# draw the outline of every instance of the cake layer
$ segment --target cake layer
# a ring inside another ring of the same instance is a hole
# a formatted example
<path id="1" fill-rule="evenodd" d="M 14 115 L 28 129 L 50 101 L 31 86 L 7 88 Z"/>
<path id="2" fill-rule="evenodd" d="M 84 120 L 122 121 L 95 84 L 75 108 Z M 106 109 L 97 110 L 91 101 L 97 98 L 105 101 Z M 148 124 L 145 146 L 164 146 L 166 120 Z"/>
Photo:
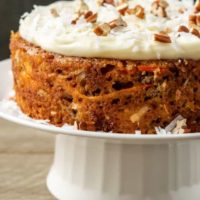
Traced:
<path id="1" fill-rule="evenodd" d="M 26 13 L 22 18 L 19 31 L 21 36 L 26 40 L 41 47 L 42 49 L 68 56 L 110 58 L 138 60 L 161 59 L 191 59 L 200 60 L 200 34 L 199 29 L 200 17 L 199 13 L 195 13 L 193 2 L 192 0 L 166 0 L 168 1 L 160 0 L 129 0 L 124 4 L 117 6 L 120 1 L 77 0 L 79 1 L 66 2 L 66 1 L 57 2 L 48 6 L 36 6 L 30 14 Z M 105 3 L 99 6 L 97 2 L 116 2 L 112 4 Z M 160 36 L 159 33 L 166 34 Z"/>
<path id="2" fill-rule="evenodd" d="M 123 133 L 133 133 L 137 130 L 141 130 L 144 133 L 155 133 L 155 127 L 166 127 L 177 115 L 181 115 L 187 119 L 187 130 L 194 132 L 200 132 L 200 61 L 186 60 L 161 60 L 137 61 L 112 59 L 69 57 L 54 53 L 48 52 L 24 40 L 17 34 L 12 34 L 10 47 L 11 47 L 16 96 L 16 100 L 23 112 L 36 119 L 47 119 L 54 124 L 60 126 L 66 123 L 71 124 L 77 123 L 79 129 L 86 130 L 99 130 Z"/>

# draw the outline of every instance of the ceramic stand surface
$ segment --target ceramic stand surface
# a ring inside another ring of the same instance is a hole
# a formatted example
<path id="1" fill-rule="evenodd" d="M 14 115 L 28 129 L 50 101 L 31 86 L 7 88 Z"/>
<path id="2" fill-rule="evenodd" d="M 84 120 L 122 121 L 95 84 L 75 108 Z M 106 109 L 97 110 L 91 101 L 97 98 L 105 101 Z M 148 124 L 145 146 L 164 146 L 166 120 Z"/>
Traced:
<path id="1" fill-rule="evenodd" d="M 58 200 L 200 200 L 200 141 L 198 140 L 179 142 L 174 142 L 150 144 L 133 144 L 122 141 L 103 139 L 58 135 L 56 139 L 56 145 L 54 162 L 48 176 L 47 184 L 50 191 Z"/>

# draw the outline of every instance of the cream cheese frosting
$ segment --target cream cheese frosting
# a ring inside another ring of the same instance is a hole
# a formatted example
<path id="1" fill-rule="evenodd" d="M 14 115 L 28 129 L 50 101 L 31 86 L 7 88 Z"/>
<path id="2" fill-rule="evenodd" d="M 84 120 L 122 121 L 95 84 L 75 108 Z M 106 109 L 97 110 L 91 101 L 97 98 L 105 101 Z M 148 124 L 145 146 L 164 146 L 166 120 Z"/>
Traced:
<path id="1" fill-rule="evenodd" d="M 190 33 L 182 32 L 178 32 L 178 28 L 182 25 L 187 26 L 189 17 L 194 10 L 193 0 L 185 0 L 181 1 L 177 0 L 169 0 L 167 1 L 169 5 L 166 10 L 168 14 L 167 18 L 154 16 L 151 12 L 151 5 L 154 0 L 129 0 L 128 2 L 130 9 L 138 4 L 145 8 L 145 18 L 141 19 L 133 15 L 126 14 L 121 18 L 127 23 L 127 27 L 116 27 L 106 36 L 99 36 L 94 33 L 94 28 L 92 23 L 86 21 L 82 15 L 75 25 L 71 23 L 74 17 L 74 13 L 77 8 L 78 1 L 67 2 L 65 1 L 59 1 L 47 6 L 35 6 L 31 13 L 25 13 L 20 20 L 19 32 L 22 38 L 36 45 L 40 46 L 44 50 L 68 56 L 88 57 L 107 58 L 128 59 L 135 60 L 158 59 L 177 59 L 181 58 L 190 59 L 200 59 L 200 38 Z M 120 15 L 115 6 L 108 4 L 104 4 L 103 6 L 99 6 L 95 0 L 85 0 L 88 6 L 91 11 L 98 14 L 97 21 L 99 24 L 111 21 L 117 19 Z M 168 34 L 172 42 L 166 44 L 154 40 L 154 34 L 167 29 L 172 31 Z M 56 17 L 51 13 L 52 9 L 55 9 L 58 14 Z M 185 13 L 180 13 L 180 9 L 185 9 Z"/>

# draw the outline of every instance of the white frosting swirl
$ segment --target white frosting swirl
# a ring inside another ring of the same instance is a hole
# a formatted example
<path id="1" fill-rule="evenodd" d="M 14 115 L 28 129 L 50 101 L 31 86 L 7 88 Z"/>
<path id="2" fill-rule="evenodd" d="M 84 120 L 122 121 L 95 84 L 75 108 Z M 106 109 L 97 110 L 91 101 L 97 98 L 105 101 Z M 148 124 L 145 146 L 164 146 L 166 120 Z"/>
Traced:
<path id="1" fill-rule="evenodd" d="M 122 18 L 128 23 L 128 27 L 114 28 L 108 36 L 97 36 L 93 31 L 93 27 L 91 23 L 87 23 L 83 17 L 81 17 L 76 25 L 71 24 L 76 6 L 76 1 L 71 2 L 61 1 L 52 4 L 48 6 L 35 6 L 33 11 L 29 14 L 27 13 L 21 18 L 19 31 L 21 36 L 26 40 L 46 50 L 68 56 L 92 57 L 105 58 L 132 59 L 132 60 L 159 59 L 175 59 L 182 58 L 200 60 L 200 38 L 190 33 L 178 33 L 178 29 L 180 25 L 188 25 L 188 17 L 193 11 L 193 0 L 185 0 L 181 1 L 177 0 L 167 0 L 170 5 L 167 9 L 167 11 L 169 18 L 156 17 L 150 12 L 152 0 L 130 0 L 129 3 L 131 8 L 138 4 L 144 7 L 146 16 L 145 19 L 140 19 L 133 15 L 126 15 Z M 100 23 L 108 22 L 117 18 L 119 14 L 114 6 L 108 5 L 98 7 L 94 0 L 85 0 L 93 12 L 98 12 L 98 17 L 97 22 Z M 153 36 L 156 33 L 165 29 L 170 29 L 173 31 L 168 35 L 171 37 L 172 43 L 166 44 L 154 41 Z M 56 9 L 60 17 L 56 17 L 51 14 L 52 8 Z M 188 9 L 184 14 L 180 14 L 178 10 L 183 7 Z"/>

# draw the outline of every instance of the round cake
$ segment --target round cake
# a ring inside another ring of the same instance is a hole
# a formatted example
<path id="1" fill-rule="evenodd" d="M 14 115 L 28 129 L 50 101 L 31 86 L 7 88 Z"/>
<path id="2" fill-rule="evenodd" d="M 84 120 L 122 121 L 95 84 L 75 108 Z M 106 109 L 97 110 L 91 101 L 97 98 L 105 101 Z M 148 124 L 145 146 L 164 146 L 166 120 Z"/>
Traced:
<path id="1" fill-rule="evenodd" d="M 73 2 L 60 1 L 47 6 L 35 6 L 31 13 L 25 13 L 20 20 L 19 31 L 11 34 L 10 46 L 14 78 L 15 100 L 23 112 L 32 118 L 46 120 L 57 126 L 61 126 L 65 124 L 76 125 L 78 129 L 92 131 L 99 131 L 134 134 L 138 131 L 144 134 L 153 134 L 160 128 L 173 132 L 181 133 L 200 132 L 200 0 L 194 6 L 193 1 L 185 0 L 146 0 L 142 1 L 136 0 L 78 0 Z"/>

